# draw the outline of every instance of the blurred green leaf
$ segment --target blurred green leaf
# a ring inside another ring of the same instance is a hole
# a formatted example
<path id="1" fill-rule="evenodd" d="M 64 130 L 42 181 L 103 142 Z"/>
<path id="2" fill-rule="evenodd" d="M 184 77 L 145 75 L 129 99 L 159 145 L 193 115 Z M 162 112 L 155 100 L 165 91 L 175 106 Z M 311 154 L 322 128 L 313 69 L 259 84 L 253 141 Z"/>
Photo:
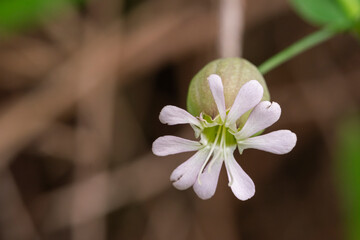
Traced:
<path id="1" fill-rule="evenodd" d="M 336 168 L 339 179 L 339 188 L 342 198 L 346 219 L 345 225 L 347 234 L 347 240 L 356 240 L 360 239 L 360 116 L 356 116 L 345 121 L 338 127 L 338 143 Z"/>
<path id="2" fill-rule="evenodd" d="M 356 38 L 360 41 L 360 21 L 358 22 L 357 22 L 354 28 L 354 33 Z"/>
<path id="3" fill-rule="evenodd" d="M 22 28 L 30 26 L 35 23 L 43 19 L 52 15 L 59 10 L 63 9 L 63 7 L 71 2 L 78 2 L 81 0 L 0 0 L 0 31 L 3 32 L 18 30 Z"/>
<path id="4" fill-rule="evenodd" d="M 342 8 L 346 15 L 351 19 L 355 21 L 357 21 L 360 15 L 360 0 L 337 0 L 339 4 Z"/>
<path id="5" fill-rule="evenodd" d="M 318 25 L 323 25 L 330 26 L 336 28 L 345 29 L 352 25 L 352 20 L 345 13 L 339 3 L 335 0 L 290 0 L 292 4 L 298 13 L 306 20 L 313 24 Z"/>

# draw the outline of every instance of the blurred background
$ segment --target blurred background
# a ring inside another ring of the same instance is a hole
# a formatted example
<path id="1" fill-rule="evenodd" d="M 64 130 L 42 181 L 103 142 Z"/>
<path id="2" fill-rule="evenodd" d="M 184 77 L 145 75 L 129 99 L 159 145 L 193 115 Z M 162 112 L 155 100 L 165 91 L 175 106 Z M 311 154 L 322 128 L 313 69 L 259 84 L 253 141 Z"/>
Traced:
<path id="1" fill-rule="evenodd" d="M 210 61 L 220 57 L 242 56 L 257 65 L 302 37 L 316 30 L 297 15 L 286 0 L 54 0 L 2 0 L 0 4 L 0 240 L 48 239 L 101 240 L 173 240 L 306 239 L 360 239 L 360 49 L 359 40 L 350 35 L 340 35 L 286 63 L 265 76 L 273 100 L 281 105 L 283 112 L 279 122 L 266 131 L 289 128 L 298 135 L 298 144 L 290 154 L 280 156 L 254 150 L 246 150 L 243 155 L 235 157 L 255 182 L 257 192 L 253 198 L 244 202 L 236 200 L 227 184 L 226 174 L 222 171 L 215 197 L 206 201 L 199 199 L 192 190 L 178 191 L 172 187 L 168 177 L 173 169 L 192 154 L 183 154 L 159 158 L 151 153 L 151 143 L 160 135 L 175 135 L 194 139 L 190 126 L 165 126 L 158 121 L 158 114 L 163 106 L 170 104 L 185 108 L 187 89 L 191 78 Z"/>

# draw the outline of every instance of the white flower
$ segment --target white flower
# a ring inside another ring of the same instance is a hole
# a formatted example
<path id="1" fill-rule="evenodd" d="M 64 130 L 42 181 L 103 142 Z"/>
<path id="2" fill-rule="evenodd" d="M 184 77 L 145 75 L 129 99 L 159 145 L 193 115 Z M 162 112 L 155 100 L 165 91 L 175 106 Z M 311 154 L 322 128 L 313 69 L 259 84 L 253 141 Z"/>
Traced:
<path id="1" fill-rule="evenodd" d="M 252 180 L 244 171 L 236 161 L 233 155 L 236 146 L 241 154 L 244 149 L 253 148 L 277 154 L 284 154 L 290 152 L 296 144 L 297 138 L 295 134 L 288 130 L 279 130 L 264 135 L 254 136 L 259 132 L 272 125 L 279 119 L 281 112 L 280 106 L 276 102 L 262 101 L 263 89 L 257 80 L 252 80 L 244 84 L 238 93 L 231 108 L 227 110 L 225 106 L 225 101 L 222 81 L 219 75 L 213 74 L 208 77 L 209 85 L 220 115 L 213 119 L 205 114 L 195 117 L 186 111 L 174 106 L 165 106 L 160 113 L 159 119 L 162 123 L 171 125 L 180 124 L 190 124 L 195 131 L 195 137 L 200 137 L 200 141 L 193 141 L 173 136 L 164 136 L 157 139 L 153 142 L 152 150 L 155 155 L 162 156 L 192 151 L 197 151 L 193 156 L 175 169 L 170 178 L 176 188 L 183 190 L 192 186 L 197 195 L 203 199 L 209 199 L 214 195 L 217 185 L 219 175 L 223 162 L 225 164 L 230 186 L 235 196 L 241 200 L 247 200 L 255 194 L 255 186 Z M 242 115 L 253 108 L 243 128 L 238 129 L 236 122 Z"/>

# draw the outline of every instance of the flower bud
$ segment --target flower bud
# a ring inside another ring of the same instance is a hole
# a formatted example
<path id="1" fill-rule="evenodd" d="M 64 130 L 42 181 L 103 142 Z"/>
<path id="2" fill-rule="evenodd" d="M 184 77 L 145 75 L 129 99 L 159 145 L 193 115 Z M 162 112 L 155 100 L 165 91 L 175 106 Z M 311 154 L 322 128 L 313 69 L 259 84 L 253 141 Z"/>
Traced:
<path id="1" fill-rule="evenodd" d="M 209 86 L 207 78 L 212 74 L 216 74 L 220 76 L 222 80 L 224 91 L 226 109 L 230 109 L 241 87 L 247 82 L 251 80 L 257 80 L 262 85 L 264 92 L 262 100 L 270 100 L 270 95 L 264 79 L 262 75 L 255 66 L 246 60 L 241 58 L 227 58 L 223 59 L 220 59 L 213 61 L 208 64 L 195 75 L 190 84 L 187 99 L 187 108 L 190 113 L 195 116 L 199 116 L 201 112 L 210 116 L 215 117 L 219 114 Z M 240 127 L 245 123 L 251 110 L 237 120 Z"/>

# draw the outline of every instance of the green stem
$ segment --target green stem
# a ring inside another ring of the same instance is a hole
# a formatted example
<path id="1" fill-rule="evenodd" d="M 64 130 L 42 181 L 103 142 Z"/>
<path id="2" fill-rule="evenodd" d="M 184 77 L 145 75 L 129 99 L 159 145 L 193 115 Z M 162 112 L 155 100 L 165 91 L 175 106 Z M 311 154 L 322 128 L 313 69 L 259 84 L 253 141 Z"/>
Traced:
<path id="1" fill-rule="evenodd" d="M 259 70 L 262 74 L 266 74 L 266 73 L 299 54 L 310 48 L 315 46 L 320 43 L 325 41 L 334 36 L 338 31 L 333 30 L 325 28 L 318 31 L 307 36 L 283 50 L 269 59 L 259 66 Z"/>

